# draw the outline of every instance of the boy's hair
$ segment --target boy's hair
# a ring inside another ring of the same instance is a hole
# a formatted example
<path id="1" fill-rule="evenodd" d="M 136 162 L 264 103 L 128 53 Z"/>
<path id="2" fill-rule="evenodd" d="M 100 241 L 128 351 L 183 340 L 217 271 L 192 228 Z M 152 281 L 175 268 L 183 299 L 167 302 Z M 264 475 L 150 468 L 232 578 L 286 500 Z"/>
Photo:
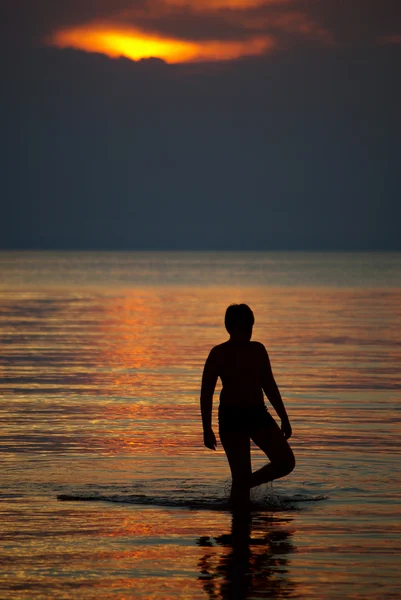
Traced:
<path id="1" fill-rule="evenodd" d="M 254 324 L 254 315 L 252 311 L 248 305 L 244 304 L 231 304 L 227 309 L 225 315 L 225 326 L 229 334 L 233 329 L 247 330 L 251 328 Z"/>

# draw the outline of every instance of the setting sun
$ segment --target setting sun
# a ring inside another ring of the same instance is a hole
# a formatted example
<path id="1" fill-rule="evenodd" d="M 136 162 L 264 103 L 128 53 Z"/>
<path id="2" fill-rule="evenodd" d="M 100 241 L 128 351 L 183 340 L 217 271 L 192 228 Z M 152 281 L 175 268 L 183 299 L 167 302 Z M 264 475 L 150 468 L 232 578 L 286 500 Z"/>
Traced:
<path id="1" fill-rule="evenodd" d="M 159 58 L 168 63 L 229 60 L 249 55 L 259 55 L 272 46 L 272 41 L 267 37 L 259 37 L 241 41 L 190 41 L 166 38 L 148 35 L 136 30 L 119 30 L 96 26 L 70 29 L 60 31 L 54 34 L 50 41 L 52 45 L 64 48 L 70 47 L 90 52 L 98 52 L 114 58 L 123 56 L 132 60 L 137 60 L 149 58 Z"/>

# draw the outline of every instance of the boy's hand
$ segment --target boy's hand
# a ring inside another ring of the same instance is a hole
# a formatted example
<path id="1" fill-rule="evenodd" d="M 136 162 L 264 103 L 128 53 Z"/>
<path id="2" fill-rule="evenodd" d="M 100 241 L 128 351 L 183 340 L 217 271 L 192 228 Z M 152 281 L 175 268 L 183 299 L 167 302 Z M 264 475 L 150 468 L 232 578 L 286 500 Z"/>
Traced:
<path id="1" fill-rule="evenodd" d="M 216 450 L 217 443 L 215 435 L 212 429 L 211 428 L 207 430 L 204 430 L 204 445 L 208 448 L 212 450 Z"/>
<path id="2" fill-rule="evenodd" d="M 282 419 L 281 424 L 281 430 L 285 438 L 285 439 L 289 439 L 291 437 L 292 433 L 292 429 L 290 423 L 288 419 Z"/>

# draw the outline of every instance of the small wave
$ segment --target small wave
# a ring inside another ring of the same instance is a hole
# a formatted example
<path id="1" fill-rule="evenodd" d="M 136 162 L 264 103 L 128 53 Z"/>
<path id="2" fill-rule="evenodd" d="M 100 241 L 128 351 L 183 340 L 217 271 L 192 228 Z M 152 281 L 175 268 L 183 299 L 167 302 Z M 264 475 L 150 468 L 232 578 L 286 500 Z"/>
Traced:
<path id="1" fill-rule="evenodd" d="M 195 510 L 215 510 L 230 511 L 230 506 L 227 498 L 190 498 L 153 497 L 140 494 L 129 495 L 121 494 L 100 494 L 96 493 L 86 494 L 82 493 L 74 494 L 57 494 L 57 500 L 64 501 L 93 502 L 98 501 L 146 506 L 155 506 L 173 508 L 183 508 Z M 282 495 L 271 492 L 251 492 L 251 510 L 256 511 L 289 510 L 296 510 L 299 503 L 320 501 L 328 498 L 327 496 L 321 495 L 312 496 L 304 494 Z"/>
<path id="2" fill-rule="evenodd" d="M 328 496 L 321 494 L 294 493 L 292 494 L 277 493 L 270 484 L 266 484 L 252 490 L 251 491 L 251 502 L 257 506 L 263 507 L 267 510 L 280 510 L 299 509 L 299 503 L 314 502 L 328 499 Z"/>
<path id="3" fill-rule="evenodd" d="M 229 510 L 228 500 L 205 499 L 197 500 L 162 498 L 139 495 L 124 495 L 114 494 L 110 495 L 96 494 L 61 494 L 56 497 L 61 501 L 87 501 L 85 502 L 99 501 L 128 504 L 133 504 L 145 506 L 155 506 L 175 508 L 203 509 L 210 510 Z"/>

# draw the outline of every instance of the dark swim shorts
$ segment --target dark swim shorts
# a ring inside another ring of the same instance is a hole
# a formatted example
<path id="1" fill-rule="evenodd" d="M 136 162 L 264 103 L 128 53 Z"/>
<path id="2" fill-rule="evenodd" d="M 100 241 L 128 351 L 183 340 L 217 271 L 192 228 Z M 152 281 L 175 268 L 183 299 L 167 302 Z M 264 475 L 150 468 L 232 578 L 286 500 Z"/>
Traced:
<path id="1" fill-rule="evenodd" d="M 269 413 L 265 405 L 257 406 L 240 407 L 234 406 L 222 406 L 220 403 L 219 410 L 219 432 L 241 432 L 250 435 L 257 430 L 263 428 L 268 428 L 274 426 L 275 422 L 273 418 Z"/>

